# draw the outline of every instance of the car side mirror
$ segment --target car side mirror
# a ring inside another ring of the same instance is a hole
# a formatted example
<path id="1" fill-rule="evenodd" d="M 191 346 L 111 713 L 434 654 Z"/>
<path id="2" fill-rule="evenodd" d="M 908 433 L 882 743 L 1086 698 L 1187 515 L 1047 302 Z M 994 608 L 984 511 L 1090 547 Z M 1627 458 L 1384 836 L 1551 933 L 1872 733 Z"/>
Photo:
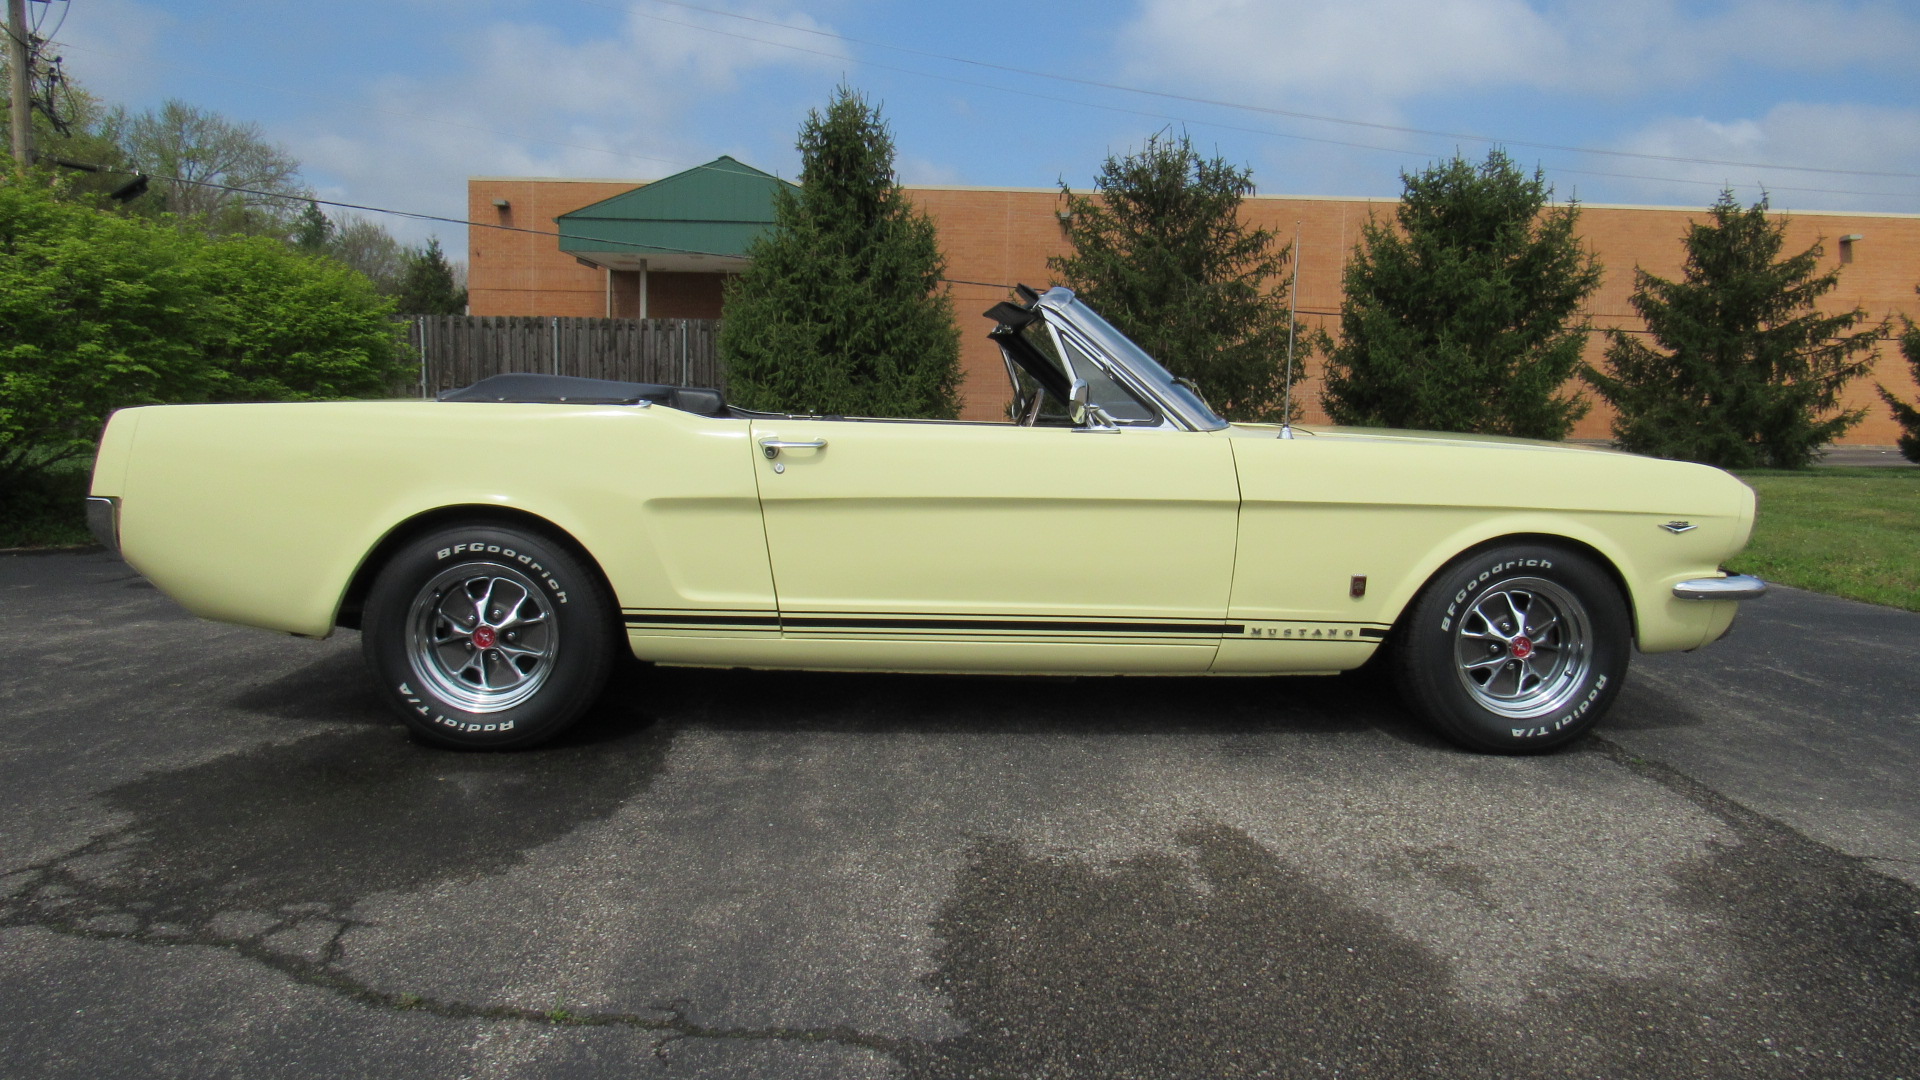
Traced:
<path id="1" fill-rule="evenodd" d="M 1091 403 L 1089 387 L 1086 380 L 1077 378 L 1070 384 L 1068 405 L 1069 417 L 1077 430 L 1096 432 L 1119 432 L 1119 428 L 1108 413 L 1098 405 Z"/>
<path id="2" fill-rule="evenodd" d="M 1086 380 L 1077 378 L 1070 384 L 1068 406 L 1069 418 L 1075 426 L 1085 426 L 1088 419 L 1090 390 Z"/>

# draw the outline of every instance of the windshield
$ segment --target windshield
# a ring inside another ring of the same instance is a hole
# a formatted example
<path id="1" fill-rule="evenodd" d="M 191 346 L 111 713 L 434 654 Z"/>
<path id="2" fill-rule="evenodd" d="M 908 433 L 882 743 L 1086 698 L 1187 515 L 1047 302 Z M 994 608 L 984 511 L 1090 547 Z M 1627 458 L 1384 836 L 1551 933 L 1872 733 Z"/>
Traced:
<path id="1" fill-rule="evenodd" d="M 1203 427 L 1218 428 L 1227 426 L 1227 422 L 1212 411 L 1197 393 L 1176 381 L 1174 376 L 1130 339 L 1084 303 L 1076 301 L 1071 305 L 1074 318 L 1130 369 L 1156 384 L 1155 390 L 1167 397 L 1177 399 L 1184 408 L 1203 421 Z"/>
<path id="2" fill-rule="evenodd" d="M 1155 424 L 1159 418 L 1155 411 L 1109 377 L 1083 346 L 1060 336 L 1058 329 L 1036 319 L 1020 329 L 1019 336 L 1041 359 L 1054 374 L 1057 385 L 1069 386 L 1077 379 L 1087 381 L 1089 389 L 1089 402 L 1100 407 L 1110 419 L 1123 424 Z M 1054 401 L 1030 374 L 1016 374 L 1017 406 L 1032 404 L 1030 393 L 1045 394 L 1049 403 L 1033 413 L 1032 423 L 1043 423 L 1051 416 L 1066 417 L 1065 402 Z"/>

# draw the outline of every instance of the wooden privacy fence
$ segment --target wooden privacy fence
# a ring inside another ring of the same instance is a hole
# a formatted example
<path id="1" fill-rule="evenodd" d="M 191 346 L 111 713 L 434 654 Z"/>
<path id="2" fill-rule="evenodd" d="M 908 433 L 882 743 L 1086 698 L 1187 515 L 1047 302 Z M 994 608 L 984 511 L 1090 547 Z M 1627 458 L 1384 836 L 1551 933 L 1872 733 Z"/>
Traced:
<path id="1" fill-rule="evenodd" d="M 493 374 L 526 372 L 570 375 L 601 379 L 724 388 L 716 347 L 718 320 L 581 318 L 510 316 L 410 316 L 409 339 L 420 356 L 420 390 L 423 397 L 470 384 Z"/>

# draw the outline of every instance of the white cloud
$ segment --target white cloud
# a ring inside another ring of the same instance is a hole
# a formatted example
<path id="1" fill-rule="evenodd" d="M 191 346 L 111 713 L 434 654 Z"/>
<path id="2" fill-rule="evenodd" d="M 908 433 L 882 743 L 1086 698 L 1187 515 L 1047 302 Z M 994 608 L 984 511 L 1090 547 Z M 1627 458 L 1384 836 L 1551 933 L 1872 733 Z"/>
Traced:
<path id="1" fill-rule="evenodd" d="M 1167 85 L 1201 85 L 1260 104 L 1278 101 L 1311 106 L 1336 100 L 1372 119 L 1412 98 L 1504 87 L 1626 96 L 1706 82 L 1738 65 L 1800 71 L 1831 71 L 1858 64 L 1906 64 L 1920 45 L 1920 18 L 1892 3 L 1805 3 L 1792 0 L 1733 0 L 1708 15 L 1695 14 L 1677 0 L 1618 0 L 1610 3 L 1522 0 L 1344 0 L 1144 0 L 1136 18 L 1121 30 L 1120 42 L 1129 77 Z"/>
<path id="2" fill-rule="evenodd" d="M 465 59 L 450 76 L 440 78 L 388 77 L 367 91 L 363 108 L 313 117 L 303 131 L 282 133 L 325 196 L 330 191 L 352 192 L 350 201 L 464 217 L 466 179 L 470 175 L 508 175 L 651 178 L 667 175 L 712 158 L 733 133 L 697 131 L 686 118 L 703 101 L 738 90 L 745 79 L 771 71 L 831 72 L 845 65 L 830 39 L 798 31 L 823 28 L 802 14 L 783 17 L 788 30 L 684 12 L 665 22 L 634 13 L 613 34 L 591 38 L 570 37 L 548 25 L 527 21 L 496 21 L 473 29 L 450 44 Z M 435 231 L 451 251 L 464 249 L 464 229 L 395 221 L 389 223 L 396 235 L 414 242 Z M 798 44 L 806 53 L 731 34 Z M 697 22 L 722 34 L 679 24 Z"/>
<path id="3" fill-rule="evenodd" d="M 1744 0 L 1692 25 L 1694 42 L 1711 55 L 1717 53 L 1728 62 L 1760 63 L 1773 68 L 1812 71 L 1836 70 L 1853 64 L 1911 64 L 1913 52 L 1920 47 L 1920 23 L 1911 4 L 1878 3 L 1808 2 L 1802 0 Z"/>
<path id="4" fill-rule="evenodd" d="M 1494 134 L 1680 158 L 1767 162 L 1852 170 L 1920 172 L 1918 113 L 1860 102 L 1886 99 L 1888 88 L 1911 83 L 1911 56 L 1920 55 L 1920 8 L 1884 0 L 1726 0 L 1706 6 L 1686 0 L 1344 0 L 1138 0 L 1138 10 L 1117 36 L 1123 81 L 1240 103 L 1380 124 L 1478 130 L 1495 123 Z M 1706 205 L 1724 181 L 1749 198 L 1766 182 L 1780 206 L 1920 211 L 1904 180 L 1572 154 L 1516 142 L 1508 150 L 1524 166 L 1543 163 L 1558 193 L 1595 201 Z M 1226 123 L 1331 142 L 1275 140 L 1260 157 L 1263 190 L 1395 194 L 1398 173 L 1457 151 L 1477 159 L 1486 143 L 1239 113 Z M 1692 108 L 1710 114 L 1730 99 L 1740 102 L 1732 118 L 1687 118 Z M 1182 105 L 1203 134 L 1207 120 L 1231 114 Z M 1505 120 L 1437 119 L 1451 114 L 1507 116 Z M 1632 130 L 1630 137 L 1607 141 L 1606 131 Z"/>
<path id="5" fill-rule="evenodd" d="M 1507 70 L 1559 45 L 1551 27 L 1522 0 L 1349 0 L 1338 4 L 1313 0 L 1145 0 L 1139 17 L 1125 29 L 1121 39 L 1135 75 L 1158 76 L 1161 83 L 1188 81 L 1267 94 L 1282 91 L 1314 99 L 1338 96 L 1387 101 L 1416 93 L 1441 82 L 1462 85 L 1501 80 Z"/>
<path id="6" fill-rule="evenodd" d="M 1695 117 L 1668 117 L 1653 122 L 1617 143 L 1618 150 L 1680 158 L 1769 163 L 1809 168 L 1920 174 L 1920 109 L 1798 103 L 1783 103 L 1757 117 L 1718 121 Z M 1750 202 L 1766 189 L 1775 208 L 1840 209 L 1904 212 L 1920 210 L 1909 179 L 1707 164 L 1695 160 L 1651 163 L 1658 171 L 1693 183 L 1615 179 L 1607 183 L 1623 194 L 1606 201 L 1634 201 L 1679 205 L 1708 205 L 1718 186 L 1731 185 L 1739 197 Z M 1597 169 L 1631 173 L 1636 166 L 1600 164 Z"/>

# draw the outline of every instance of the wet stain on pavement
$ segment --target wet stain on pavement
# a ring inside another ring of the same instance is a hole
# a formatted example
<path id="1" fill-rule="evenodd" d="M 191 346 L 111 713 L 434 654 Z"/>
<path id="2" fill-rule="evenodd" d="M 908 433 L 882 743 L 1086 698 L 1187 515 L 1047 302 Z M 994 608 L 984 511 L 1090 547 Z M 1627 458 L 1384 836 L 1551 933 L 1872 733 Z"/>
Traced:
<path id="1" fill-rule="evenodd" d="M 140 922 L 196 931 L 236 912 L 270 914 L 298 909 L 341 911 L 374 892 L 414 890 L 437 880 L 502 872 L 528 850 L 611 813 L 649 784 L 664 755 L 664 736 L 645 730 L 610 739 L 577 738 L 537 751 L 515 754 L 453 754 L 413 744 L 382 715 L 380 725 L 343 734 L 330 732 L 143 778 L 105 793 L 102 801 L 136 820 L 41 870 L 47 884 L 8 909 L 10 923 L 27 911 L 58 909 L 77 923 L 109 915 L 136 915 Z M 57 878 L 67 898 L 51 900 Z"/>
<path id="2" fill-rule="evenodd" d="M 1003 836 L 977 839 L 931 925 L 937 940 L 926 979 L 967 1031 L 934 1042 L 889 1038 L 846 1024 L 805 1028 L 701 1025 L 697 1003 L 668 1001 L 631 1013 L 546 1012 L 424 997 L 357 979 L 337 961 L 361 900 L 509 872 L 529 853 L 646 797 L 679 730 L 692 724 L 727 729 L 1207 735 L 1229 759 L 1269 753 L 1261 731 L 1320 738 L 1396 723 L 1391 705 L 1365 696 L 1366 709 L 1327 710 L 1354 692 L 1331 681 L 1287 683 L 1293 702 L 1326 720 L 1275 724 L 1270 696 L 1252 682 L 1211 713 L 1187 712 L 1188 681 L 1089 680 L 1049 682 L 661 671 L 647 684 L 646 715 L 607 705 L 555 745 L 515 754 L 455 754 L 414 745 L 380 709 L 345 653 L 231 695 L 235 707 L 317 726 L 313 735 L 126 782 L 99 797 L 129 823 L 0 882 L 0 925 L 144 945 L 214 947 L 373 1008 L 556 1026 L 624 1025 L 646 1031 L 663 1059 L 681 1039 L 832 1043 L 884 1054 L 908 1077 L 1210 1077 L 1269 1076 L 1920 1077 L 1920 892 L 1596 739 L 1592 751 L 1677 792 L 1726 823 L 1738 842 L 1670 870 L 1675 901 L 1712 915 L 1726 971 L 1688 982 L 1560 972 L 1511 1012 L 1469 1004 L 1454 963 L 1327 882 L 1224 825 L 1200 825 L 1181 834 L 1177 848 L 1106 865 L 1030 851 Z M 1438 882 L 1502 934 L 1497 892 L 1468 856 L 1441 845 L 1394 856 L 1395 872 Z"/>
<path id="3" fill-rule="evenodd" d="M 685 1002 L 664 1001 L 641 1013 L 575 1013 L 440 1000 L 359 980 L 342 966 L 342 939 L 359 924 L 353 908 L 368 896 L 507 872 L 532 850 L 610 815 L 646 790 L 662 768 L 677 728 L 617 702 L 633 671 L 621 673 L 608 699 L 559 739 L 531 750 L 497 754 L 449 752 L 412 743 L 390 715 L 366 712 L 358 691 L 330 685 L 347 663 L 334 658 L 241 696 L 315 692 L 303 720 L 349 720 L 359 725 L 149 776 L 107 791 L 99 798 L 134 820 L 62 856 L 0 877 L 0 927 L 33 927 L 71 936 L 159 947 L 193 946 L 228 950 L 300 984 L 319 987 L 368 1006 L 456 1018 L 481 1018 L 559 1027 L 624 1026 L 648 1032 L 659 1058 L 685 1039 L 836 1043 L 893 1055 L 897 1043 L 846 1027 L 808 1028 L 714 1026 L 687 1018 Z"/>
<path id="4" fill-rule="evenodd" d="M 357 651 L 342 652 L 247 689 L 231 698 L 229 705 L 246 713 L 312 723 L 365 725 L 393 729 L 394 716 L 380 698 Z"/>
<path id="5" fill-rule="evenodd" d="M 1655 767 L 1630 765 L 1689 796 L 1730 824 L 1742 841 L 1672 871 L 1676 898 L 1714 915 L 1734 971 L 1692 982 L 1562 972 L 1512 1012 L 1468 1005 L 1448 961 L 1227 827 L 1209 826 L 1182 835 L 1190 859 L 1144 854 L 1109 868 L 1033 854 L 1000 840 L 980 841 L 934 927 L 942 942 L 928 984 L 948 997 L 967 1034 L 911 1048 L 905 1062 L 912 1077 L 1204 1077 L 1447 1076 L 1663 1078 L 1678 1077 L 1893 1077 L 1920 1073 L 1920 892 Z M 1478 871 L 1438 852 L 1410 853 L 1404 870 L 1453 880 L 1464 902 L 1479 905 Z M 1489 913 L 1487 933 L 1501 934 L 1506 920 Z"/>
<path id="6" fill-rule="evenodd" d="M 1406 849 L 1386 861 L 1390 871 L 1403 878 L 1426 878 L 1489 912 L 1498 906 L 1492 896 L 1493 890 L 1486 874 L 1449 845 L 1421 849 Z"/>
<path id="7" fill-rule="evenodd" d="M 930 984 L 950 998 L 969 1033 L 927 1047 L 909 1070 L 910 1076 L 1152 1077 L 1490 1075 L 1509 1071 L 1506 1053 L 1449 1004 L 1450 969 L 1443 959 L 1394 933 L 1383 920 L 1318 886 L 1237 831 L 1215 826 L 1184 834 L 1193 861 L 1142 855 L 1104 872 L 1082 863 L 1031 856 L 1001 842 L 981 843 L 959 889 L 935 925 L 944 942 Z M 1334 986 L 1367 987 L 1365 997 L 1328 992 Z"/>

